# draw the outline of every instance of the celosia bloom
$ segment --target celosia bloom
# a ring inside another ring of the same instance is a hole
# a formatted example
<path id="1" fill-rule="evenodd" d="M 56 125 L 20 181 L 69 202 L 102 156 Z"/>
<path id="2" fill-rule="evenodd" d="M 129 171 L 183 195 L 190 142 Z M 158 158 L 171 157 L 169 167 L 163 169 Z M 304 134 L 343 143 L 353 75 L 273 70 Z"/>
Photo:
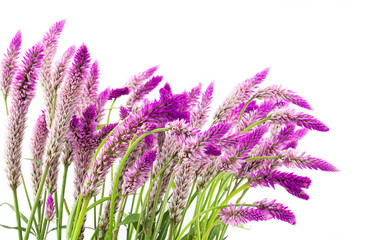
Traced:
<path id="1" fill-rule="evenodd" d="M 45 162 L 51 164 L 47 179 L 47 186 L 50 192 L 54 193 L 56 191 L 59 159 L 60 155 L 61 155 L 62 145 L 65 141 L 66 135 L 70 121 L 76 109 L 79 99 L 81 90 L 84 82 L 87 76 L 90 58 L 86 45 L 83 44 L 77 51 L 75 56 L 73 65 L 70 69 L 68 78 L 63 82 L 57 98 L 56 113 L 52 124 L 51 129 L 46 145 L 46 151 Z"/>
<path id="2" fill-rule="evenodd" d="M 55 217 L 55 206 L 53 198 L 51 193 L 50 193 L 47 198 L 46 203 L 46 207 L 45 218 L 49 221 L 53 221 L 53 220 Z"/>
<path id="3" fill-rule="evenodd" d="M 7 54 L 5 54 L 4 58 L 1 63 L 0 80 L 0 89 L 2 92 L 5 98 L 9 95 L 10 88 L 17 70 L 17 62 L 21 46 L 22 39 L 20 30 L 19 30 L 13 38 L 7 51 Z"/>
<path id="4" fill-rule="evenodd" d="M 26 116 L 31 101 L 35 95 L 36 83 L 38 76 L 37 70 L 40 66 L 40 63 L 43 56 L 43 47 L 37 44 L 27 52 L 22 62 L 22 66 L 17 75 L 12 85 L 11 106 L 8 118 L 7 134 L 6 141 L 5 155 L 7 167 L 7 176 L 11 188 L 17 188 L 20 183 L 22 148 L 22 142 L 26 125 Z"/>
<path id="5" fill-rule="evenodd" d="M 271 200 L 263 199 L 265 200 L 254 202 L 253 204 L 256 208 L 264 212 L 269 213 L 269 215 L 273 217 L 272 218 L 280 220 L 291 224 L 294 225 L 296 224 L 296 220 L 295 216 L 292 211 L 290 211 L 287 207 L 280 203 L 277 203 L 276 200 Z"/>
<path id="6" fill-rule="evenodd" d="M 237 206 L 233 204 L 229 204 L 231 205 L 221 210 L 218 214 L 220 217 L 219 219 L 226 224 L 231 224 L 229 225 L 237 226 L 242 223 L 247 223 L 251 221 L 261 221 L 268 220 L 272 217 L 269 214 L 263 211 L 250 207 L 243 207 L 243 205 Z"/>

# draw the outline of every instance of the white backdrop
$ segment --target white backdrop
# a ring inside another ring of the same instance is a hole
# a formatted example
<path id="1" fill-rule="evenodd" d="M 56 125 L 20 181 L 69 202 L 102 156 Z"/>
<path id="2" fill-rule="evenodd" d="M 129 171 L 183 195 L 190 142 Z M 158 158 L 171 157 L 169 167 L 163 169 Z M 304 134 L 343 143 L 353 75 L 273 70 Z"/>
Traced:
<path id="1" fill-rule="evenodd" d="M 294 198 L 279 187 L 275 190 L 263 188 L 250 190 L 246 200 L 250 202 L 267 197 L 286 204 L 296 213 L 297 223 L 294 227 L 284 222 L 272 221 L 248 224 L 251 229 L 229 228 L 229 239 L 287 239 L 291 240 L 304 239 L 338 240 L 355 239 L 375 239 L 374 229 L 375 221 L 373 170 L 375 166 L 374 147 L 374 115 L 375 39 L 374 30 L 375 16 L 370 1 L 280 1 L 223 1 L 154 2 L 124 3 L 109 1 L 74 3 L 65 0 L 59 3 L 32 1 L 35 2 L 0 3 L 0 54 L 4 53 L 11 39 L 19 28 L 22 32 L 22 53 L 37 42 L 54 22 L 66 18 L 66 24 L 60 40 L 58 56 L 71 45 L 79 46 L 83 41 L 87 44 L 93 59 L 98 59 L 101 72 L 101 89 L 108 86 L 119 87 L 132 75 L 159 64 L 160 68 L 156 73 L 164 76 L 164 82 L 168 81 L 176 92 L 192 87 L 201 81 L 205 88 L 211 80 L 215 81 L 213 110 L 217 107 L 232 88 L 238 83 L 269 66 L 271 70 L 263 85 L 278 83 L 296 92 L 307 100 L 315 110 L 310 113 L 324 122 L 330 129 L 329 133 L 312 132 L 301 142 L 300 149 L 330 162 L 340 169 L 340 173 L 325 173 L 307 170 L 298 173 L 312 178 L 312 186 L 307 191 L 311 198 L 307 201 Z M 24 145 L 24 157 L 29 157 L 28 143 L 31 129 L 43 103 L 39 93 L 32 103 Z M 0 174 L 0 202 L 14 202 L 2 168 Z M 6 122 L 3 101 L 0 100 L 0 152 L 2 160 Z M 15 225 L 15 217 L 5 206 L 0 211 L 0 224 Z M 17 239 L 15 231 L 0 228 L 1 239 Z M 20 187 L 19 193 L 22 203 L 21 210 L 27 212 L 28 208 Z M 24 161 L 23 168 L 27 179 L 30 164 Z M 4 159 L 0 163 L 4 167 Z"/>

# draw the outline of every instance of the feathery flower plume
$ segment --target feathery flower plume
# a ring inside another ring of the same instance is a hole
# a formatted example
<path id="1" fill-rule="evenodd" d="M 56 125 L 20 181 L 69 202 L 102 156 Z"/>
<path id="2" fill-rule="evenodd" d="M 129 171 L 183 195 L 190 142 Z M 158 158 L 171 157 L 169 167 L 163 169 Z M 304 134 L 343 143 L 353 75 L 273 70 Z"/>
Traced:
<path id="1" fill-rule="evenodd" d="M 94 61 L 90 68 L 90 73 L 82 90 L 81 96 L 81 100 L 79 103 L 78 116 L 82 116 L 83 111 L 91 104 L 95 102 L 97 98 L 99 81 L 99 74 L 98 61 Z"/>
<path id="2" fill-rule="evenodd" d="M 9 92 L 11 89 L 11 85 L 14 79 L 17 69 L 17 62 L 21 46 L 22 38 L 21 33 L 22 32 L 18 31 L 13 38 L 10 44 L 6 54 L 4 54 L 4 58 L 1 62 L 1 69 L 0 74 L 1 72 L 0 85 L 0 89 L 5 99 L 6 99 L 9 94 Z"/>
<path id="3" fill-rule="evenodd" d="M 169 218 L 172 222 L 176 223 L 181 220 L 181 214 L 186 204 L 187 199 L 189 194 L 191 185 L 194 175 L 194 171 L 191 167 L 190 163 L 179 165 L 176 171 L 175 178 L 175 188 L 173 192 L 172 198 L 170 202 L 168 207 L 170 213 Z"/>
<path id="4" fill-rule="evenodd" d="M 45 218 L 49 221 L 53 221 L 53 220 L 55 217 L 55 206 L 53 198 L 51 193 L 49 193 L 49 194 L 46 201 L 46 207 Z"/>
<path id="5" fill-rule="evenodd" d="M 187 95 L 188 96 L 187 99 L 186 104 L 183 104 L 181 110 L 189 110 L 189 111 L 193 110 L 196 105 L 198 101 L 199 96 L 201 92 L 202 85 L 200 82 L 196 87 L 192 88 L 192 89 L 190 92 L 184 91 Z"/>
<path id="6" fill-rule="evenodd" d="M 151 102 L 146 104 L 135 114 L 130 115 L 121 125 L 117 127 L 113 133 L 104 144 L 88 173 L 83 188 L 81 192 L 84 197 L 97 194 L 100 186 L 104 183 L 105 177 L 117 156 L 120 150 L 126 146 L 135 133 L 142 132 L 142 125 L 146 125 L 149 123 L 156 124 L 175 120 L 176 119 L 184 119 L 188 117 L 188 112 L 184 111 L 182 112 L 178 110 L 186 97 L 186 94 L 179 94 L 173 95 L 168 92 L 161 91 L 161 100 Z"/>
<path id="7" fill-rule="evenodd" d="M 339 171 L 338 169 L 331 164 L 321 159 L 313 157 L 309 155 L 305 155 L 305 153 L 300 153 L 296 150 L 291 148 L 283 151 L 279 153 L 281 163 L 286 166 L 289 167 L 297 167 L 302 169 L 305 168 L 324 171 L 335 172 Z"/>
<path id="8" fill-rule="evenodd" d="M 270 215 L 263 211 L 250 207 L 243 207 L 243 205 L 237 206 L 233 204 L 230 204 L 230 206 L 223 209 L 218 213 L 220 221 L 224 222 L 225 224 L 229 224 L 233 226 L 237 226 L 241 223 L 246 223 L 252 221 L 263 221 L 271 219 Z"/>
<path id="9" fill-rule="evenodd" d="M 22 62 L 22 66 L 12 84 L 11 99 L 11 106 L 8 118 L 7 132 L 5 153 L 7 178 L 9 179 L 9 184 L 12 189 L 17 188 L 20 184 L 21 163 L 22 153 L 22 143 L 26 126 L 27 113 L 31 101 L 35 95 L 36 87 L 36 83 L 38 76 L 38 68 L 40 67 L 40 63 L 43 56 L 43 48 L 41 45 L 37 44 L 26 52 Z"/>
<path id="10" fill-rule="evenodd" d="M 245 101 L 248 101 L 252 94 L 255 88 L 264 80 L 268 73 L 269 69 L 270 68 L 267 68 L 261 72 L 257 73 L 253 78 L 248 79 L 236 86 L 236 87 L 233 91 L 226 99 L 223 104 L 222 103 L 214 116 L 214 119 L 212 125 L 214 125 L 218 123 L 231 111 L 239 104 Z"/>
<path id="11" fill-rule="evenodd" d="M 31 139 L 31 143 L 30 146 L 31 150 L 32 158 L 41 161 L 43 161 L 43 155 L 45 148 L 45 143 L 49 132 L 47 128 L 47 123 L 46 123 L 44 111 L 43 110 L 42 114 L 38 117 L 33 130 L 33 135 Z M 39 187 L 39 186 L 43 171 L 43 165 L 40 165 L 42 164 L 36 162 L 32 162 L 32 167 L 31 176 L 33 191 L 35 197 Z"/>
<path id="12" fill-rule="evenodd" d="M 136 103 L 140 101 L 148 94 L 154 89 L 155 89 L 162 80 L 164 78 L 161 76 L 155 76 L 153 77 L 143 85 L 132 91 L 128 99 L 126 105 L 128 109 Z"/>
<path id="13" fill-rule="evenodd" d="M 283 187 L 291 194 L 297 197 L 307 200 L 310 198 L 301 188 L 307 188 L 311 185 L 311 180 L 307 177 L 303 177 L 290 173 L 283 172 L 277 171 L 272 171 L 268 170 L 266 171 L 249 172 L 247 178 L 248 176 L 249 183 L 251 187 L 261 186 L 274 188 L 274 184 L 278 184 Z"/>
<path id="14" fill-rule="evenodd" d="M 134 164 L 130 169 L 125 172 L 124 181 L 122 185 L 122 193 L 124 196 L 129 195 L 135 193 L 137 189 L 145 183 L 148 177 L 148 174 L 151 169 L 151 167 L 156 157 L 156 151 L 154 150 L 150 150 L 145 152 L 143 156 L 137 161 Z"/>
<path id="15" fill-rule="evenodd" d="M 254 207 L 255 207 L 260 210 L 267 213 L 272 216 L 272 218 L 280 220 L 288 223 L 292 225 L 296 225 L 296 219 L 294 213 L 287 208 L 287 207 L 280 203 L 277 203 L 276 200 L 270 200 L 264 199 L 260 201 L 258 201 L 253 203 Z"/>
<path id="16" fill-rule="evenodd" d="M 260 100 L 264 99 L 268 99 L 278 101 L 285 101 L 289 102 L 306 109 L 312 110 L 312 108 L 306 100 L 305 100 L 301 97 L 297 95 L 292 91 L 284 89 L 279 85 L 272 85 L 262 89 L 258 90 L 253 96 L 254 99 L 260 99 Z"/>
<path id="17" fill-rule="evenodd" d="M 255 129 L 240 140 L 238 144 L 225 151 L 223 155 L 217 159 L 216 164 L 216 169 L 221 171 L 235 174 L 245 161 L 249 156 L 250 152 L 255 145 L 259 142 L 268 129 L 268 127 L 263 125 L 263 126 L 259 127 Z"/>
<path id="18" fill-rule="evenodd" d="M 214 86 L 214 82 L 211 82 L 204 93 L 202 95 L 202 99 L 201 101 L 195 109 L 194 108 L 190 118 L 191 127 L 200 128 L 207 122 L 208 114 L 210 109 L 210 105 L 212 102 L 212 98 Z"/>
<path id="19" fill-rule="evenodd" d="M 109 96 L 108 100 L 111 100 L 115 98 L 118 98 L 124 95 L 128 95 L 129 93 L 129 88 L 127 87 L 122 87 L 124 88 L 120 88 L 112 89 Z"/>
<path id="20" fill-rule="evenodd" d="M 75 52 L 75 46 L 72 46 L 66 50 L 63 55 L 58 61 L 56 64 L 51 76 L 50 80 L 46 81 L 45 84 L 47 88 L 48 86 L 48 90 L 45 89 L 44 94 L 45 101 L 46 107 L 46 113 L 45 111 L 47 126 L 50 128 L 52 124 L 53 115 L 54 111 L 54 104 L 57 91 L 60 86 L 61 83 L 64 79 L 66 75 L 67 69 L 71 59 L 73 56 Z"/>
<path id="21" fill-rule="evenodd" d="M 329 128 L 320 121 L 318 120 L 314 117 L 310 115 L 301 112 L 297 113 L 292 109 L 288 109 L 284 108 L 282 109 L 278 109 L 269 113 L 267 117 L 270 121 L 275 122 L 281 124 L 289 123 L 290 122 L 294 123 L 299 126 L 304 127 L 308 129 L 320 131 L 325 132 L 329 130 Z"/>
<path id="22" fill-rule="evenodd" d="M 56 113 L 52 124 L 50 133 L 47 140 L 45 154 L 45 163 L 49 163 L 51 166 L 47 178 L 47 186 L 50 192 L 55 193 L 57 186 L 57 179 L 59 160 L 58 162 L 61 152 L 61 145 L 65 142 L 65 138 L 68 128 L 70 122 L 78 104 L 81 90 L 87 76 L 88 72 L 90 57 L 89 53 L 85 44 L 82 44 L 75 55 L 73 64 L 69 71 L 68 78 L 63 82 L 57 98 Z"/>
<path id="23" fill-rule="evenodd" d="M 131 93 L 137 89 L 142 85 L 143 81 L 151 77 L 158 68 L 160 66 L 155 66 L 151 68 L 130 78 L 125 85 L 125 87 L 128 87 Z"/>

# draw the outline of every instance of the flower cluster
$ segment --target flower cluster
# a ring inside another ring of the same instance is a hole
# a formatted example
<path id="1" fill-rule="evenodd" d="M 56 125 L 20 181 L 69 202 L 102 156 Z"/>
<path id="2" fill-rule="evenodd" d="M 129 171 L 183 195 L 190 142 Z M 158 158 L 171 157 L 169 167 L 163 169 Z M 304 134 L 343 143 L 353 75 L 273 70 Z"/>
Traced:
<path id="1" fill-rule="evenodd" d="M 65 24 L 64 19 L 53 25 L 40 42 L 26 52 L 22 62 L 18 62 L 21 44 L 21 32 L 16 33 L 1 63 L 0 87 L 6 103 L 9 95 L 11 104 L 7 122 L 7 131 L 5 153 L 6 171 L 10 187 L 13 192 L 18 234 L 21 240 L 23 232 L 16 190 L 21 183 L 22 146 L 29 106 L 36 92 L 37 80 L 41 83 L 45 103 L 35 124 L 31 141 L 32 179 L 34 202 L 30 216 L 25 229 L 25 240 L 32 233 L 39 239 L 46 239 L 50 222 L 56 218 L 56 231 L 59 240 L 65 225 L 68 239 L 83 239 L 88 210 L 99 208 L 99 215 L 95 214 L 93 239 L 117 239 L 120 227 L 127 225 L 127 238 L 146 239 L 207 239 L 223 238 L 227 228 L 220 225 L 228 224 L 236 226 L 250 222 L 276 219 L 293 225 L 297 223 L 294 213 L 281 203 L 265 199 L 249 204 L 241 203 L 247 192 L 256 187 L 282 187 L 293 196 L 306 200 L 310 198 L 306 191 L 311 184 L 311 178 L 290 172 L 294 168 L 337 172 L 337 168 L 324 160 L 310 155 L 298 149 L 298 142 L 311 131 L 327 132 L 329 128 L 314 116 L 295 110 L 294 105 L 312 111 L 310 104 L 299 95 L 278 85 L 260 87 L 269 72 L 267 68 L 237 85 L 216 111 L 210 123 L 209 118 L 213 98 L 214 82 L 210 83 L 204 91 L 201 84 L 176 94 L 169 83 L 161 84 L 164 76 L 154 75 L 159 66 L 154 66 L 132 77 L 120 87 L 99 90 L 100 69 L 98 60 L 92 61 L 87 45 L 69 47 L 54 65 L 58 41 Z M 74 202 L 67 223 L 63 224 L 66 185 L 69 166 L 74 165 Z M 64 167 L 61 194 L 58 186 L 60 164 Z M 154 90 L 159 92 L 159 97 L 150 100 L 149 95 Z M 189 211 L 194 215 L 192 221 L 185 221 Z M 114 121 L 112 113 L 118 114 L 118 120 Z"/>

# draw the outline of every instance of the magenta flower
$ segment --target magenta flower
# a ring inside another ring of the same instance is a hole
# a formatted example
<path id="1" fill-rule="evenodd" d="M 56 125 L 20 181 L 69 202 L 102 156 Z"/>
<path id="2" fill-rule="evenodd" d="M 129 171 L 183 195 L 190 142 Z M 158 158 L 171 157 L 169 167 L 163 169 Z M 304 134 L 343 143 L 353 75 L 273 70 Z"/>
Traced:
<path id="1" fill-rule="evenodd" d="M 243 224 L 247 223 L 251 221 L 263 221 L 268 220 L 273 217 L 269 214 L 264 211 L 259 210 L 255 208 L 249 207 L 243 207 L 243 205 L 237 206 L 233 204 L 230 204 L 230 206 L 223 209 L 218 213 L 220 221 L 221 221 L 226 224 L 231 224 L 229 225 L 237 226 L 243 223 Z"/>
<path id="2" fill-rule="evenodd" d="M 280 203 L 277 203 L 276 200 L 271 200 L 263 199 L 262 201 L 258 201 L 253 203 L 254 207 L 264 212 L 269 213 L 269 215 L 273 217 L 272 218 L 280 220 L 292 224 L 290 225 L 295 225 L 296 223 L 296 218 L 293 212 L 288 209 L 287 207 Z"/>
<path id="3" fill-rule="evenodd" d="M 11 102 L 11 106 L 8 118 L 7 135 L 6 140 L 5 157 L 7 166 L 6 167 L 7 176 L 11 188 L 17 188 L 20 184 L 21 163 L 22 153 L 22 143 L 26 126 L 26 117 L 30 103 L 35 94 L 36 88 L 36 83 L 38 76 L 38 68 L 40 67 L 40 63 L 43 56 L 43 48 L 38 44 L 26 52 L 26 54 L 22 62 L 22 66 L 19 71 L 12 85 Z"/>
<path id="4" fill-rule="evenodd" d="M 55 206 L 53 198 L 51 193 L 49 193 L 49 194 L 46 201 L 46 207 L 45 218 L 49 221 L 53 221 L 53 220 L 55 217 Z"/>
<path id="5" fill-rule="evenodd" d="M 11 89 L 11 85 L 14 79 L 14 77 L 17 71 L 17 62 L 21 46 L 22 38 L 21 33 L 19 30 L 13 38 L 7 51 L 7 54 L 5 54 L 4 58 L 1 62 L 1 67 L 0 71 L 1 75 L 0 80 L 0 89 L 3 93 L 5 100 L 9 94 L 9 92 Z"/>

